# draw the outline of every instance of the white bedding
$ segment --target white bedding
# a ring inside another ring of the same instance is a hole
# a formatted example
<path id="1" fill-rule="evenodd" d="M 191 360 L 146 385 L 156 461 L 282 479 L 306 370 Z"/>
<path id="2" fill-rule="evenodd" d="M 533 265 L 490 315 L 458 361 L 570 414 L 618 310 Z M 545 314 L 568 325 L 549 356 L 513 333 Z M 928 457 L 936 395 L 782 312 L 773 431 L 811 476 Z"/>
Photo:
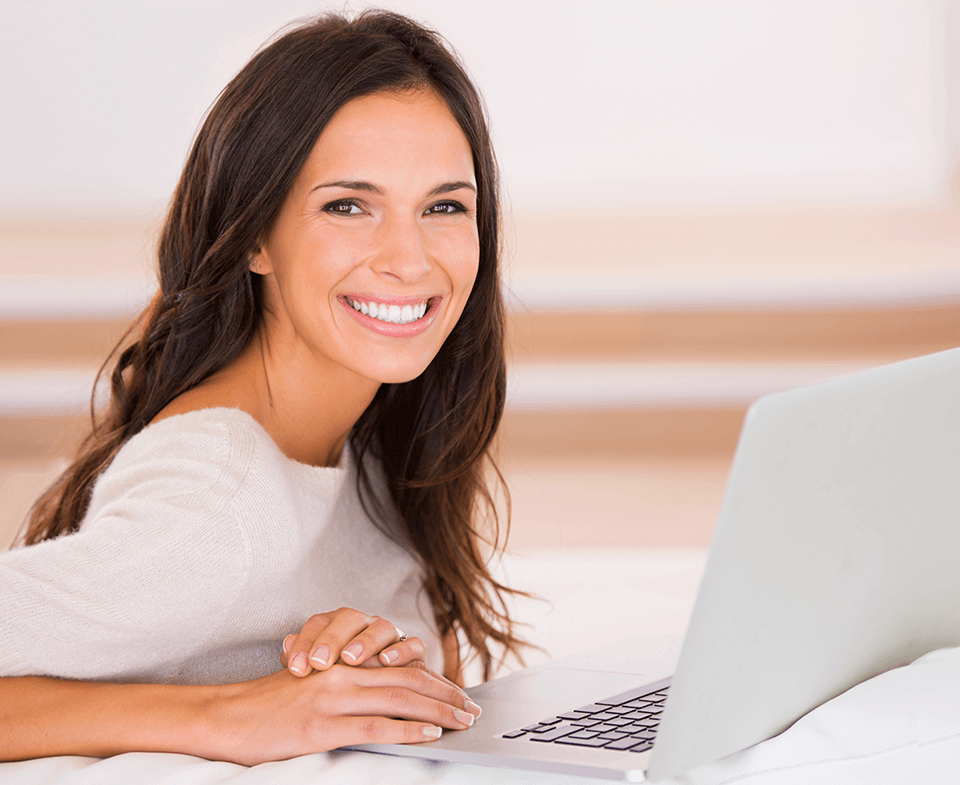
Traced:
<path id="1" fill-rule="evenodd" d="M 673 781 L 686 785 L 850 783 L 960 783 L 960 648 L 930 653 L 916 662 L 867 681 L 807 715 L 781 736 Z M 551 600 L 551 605 L 526 601 L 517 604 L 518 617 L 532 624 L 533 638 L 557 657 L 594 647 L 604 640 L 614 640 L 641 630 L 652 635 L 680 635 L 685 628 L 704 562 L 704 551 L 648 551 L 545 552 L 507 558 L 503 570 L 514 585 L 529 589 Z M 598 780 L 462 765 L 433 765 L 357 752 L 318 754 L 249 768 L 180 755 L 133 753 L 106 759 L 66 757 L 0 764 L 0 782 L 21 785 L 116 785 L 128 783 L 194 785 L 272 785 L 276 783 L 389 783 L 395 785 L 518 783 L 594 783 Z"/>

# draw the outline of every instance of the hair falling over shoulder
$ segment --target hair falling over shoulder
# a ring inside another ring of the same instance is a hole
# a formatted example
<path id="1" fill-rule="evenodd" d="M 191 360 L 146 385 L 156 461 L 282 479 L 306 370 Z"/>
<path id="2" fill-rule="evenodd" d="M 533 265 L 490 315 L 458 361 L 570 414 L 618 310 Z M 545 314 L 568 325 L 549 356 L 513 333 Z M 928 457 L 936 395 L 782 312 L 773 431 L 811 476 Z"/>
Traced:
<path id="1" fill-rule="evenodd" d="M 419 558 L 441 636 L 455 631 L 478 655 L 486 679 L 499 657 L 519 656 L 524 644 L 515 631 L 504 600 L 515 592 L 493 579 L 487 557 L 500 540 L 489 476 L 506 491 L 491 454 L 505 399 L 504 316 L 500 278 L 500 223 L 497 169 L 481 98 L 457 58 L 436 33 L 402 16 L 374 10 L 350 19 L 335 14 L 292 27 L 258 52 L 221 93 L 202 125 L 173 197 L 158 246 L 160 291 L 114 351 L 109 404 L 103 413 L 92 412 L 93 428 L 70 466 L 32 508 L 22 539 L 27 546 L 79 530 L 95 483 L 121 447 L 173 400 L 234 360 L 258 331 L 262 304 L 258 277 L 248 271 L 249 260 L 271 228 L 290 186 L 324 127 L 347 101 L 380 91 L 431 89 L 446 101 L 472 149 L 478 191 L 479 273 L 459 322 L 425 373 L 409 383 L 384 385 L 350 436 L 358 456 L 373 455 L 382 463 L 393 501 L 406 530 L 398 535 Z M 361 462 L 360 489 L 369 513 L 386 530 L 388 516 L 373 503 L 371 481 Z"/>

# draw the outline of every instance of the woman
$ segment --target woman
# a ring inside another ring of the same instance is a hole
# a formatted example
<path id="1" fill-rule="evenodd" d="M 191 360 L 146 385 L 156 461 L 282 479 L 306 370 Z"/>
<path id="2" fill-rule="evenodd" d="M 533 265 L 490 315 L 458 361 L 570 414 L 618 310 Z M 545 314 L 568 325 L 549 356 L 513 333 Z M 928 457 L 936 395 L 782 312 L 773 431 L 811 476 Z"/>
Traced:
<path id="1" fill-rule="evenodd" d="M 159 246 L 161 290 L 143 315 L 138 340 L 121 352 L 112 376 L 112 402 L 72 465 L 32 510 L 22 548 L 0 557 L 0 675 L 0 760 L 59 754 L 105 755 L 128 750 L 178 751 L 247 764 L 370 741 L 423 741 L 472 724 L 480 709 L 461 691 L 460 640 L 477 653 L 488 676 L 497 649 L 516 653 L 520 645 L 483 554 L 482 522 L 496 519 L 484 472 L 504 400 L 503 313 L 498 274 L 498 212 L 495 164 L 478 93 L 436 35 L 399 15 L 377 12 L 350 20 L 332 15 L 293 29 L 259 52 L 220 95 L 198 136 L 174 196 Z"/>

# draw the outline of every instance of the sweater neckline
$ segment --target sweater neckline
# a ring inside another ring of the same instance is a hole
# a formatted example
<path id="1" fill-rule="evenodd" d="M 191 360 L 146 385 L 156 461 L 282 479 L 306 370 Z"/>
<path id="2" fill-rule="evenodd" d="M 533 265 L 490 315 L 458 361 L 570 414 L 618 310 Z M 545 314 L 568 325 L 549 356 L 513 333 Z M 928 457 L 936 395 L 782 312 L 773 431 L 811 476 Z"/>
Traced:
<path id="1" fill-rule="evenodd" d="M 287 463 L 291 470 L 303 475 L 323 475 L 335 477 L 347 474 L 354 461 L 349 438 L 345 441 L 338 464 L 334 466 L 316 466 L 298 461 L 286 455 L 262 426 L 254 417 L 244 410 L 232 407 L 209 407 L 173 415 L 143 429 L 142 433 L 148 430 L 162 429 L 165 423 L 172 423 L 171 427 L 187 425 L 194 420 L 205 422 L 236 422 L 253 431 L 260 440 L 264 441 Z"/>

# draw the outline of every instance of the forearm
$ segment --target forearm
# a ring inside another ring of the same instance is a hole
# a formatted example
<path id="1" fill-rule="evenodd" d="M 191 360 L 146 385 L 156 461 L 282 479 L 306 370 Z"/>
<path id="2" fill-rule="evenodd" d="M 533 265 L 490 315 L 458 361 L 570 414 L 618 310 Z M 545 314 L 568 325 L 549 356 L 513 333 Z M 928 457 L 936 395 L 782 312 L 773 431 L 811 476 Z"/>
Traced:
<path id="1" fill-rule="evenodd" d="M 251 681 L 215 686 L 150 685 L 63 681 L 45 677 L 0 678 L 0 761 L 60 755 L 107 756 L 129 751 L 177 752 L 249 765 L 363 743 L 415 743 L 437 739 L 442 728 L 461 730 L 471 726 L 481 710 L 458 688 L 422 667 L 363 668 L 338 665 L 301 679 L 284 670 Z"/>
<path id="2" fill-rule="evenodd" d="M 188 753 L 206 757 L 218 757 L 216 746 L 217 730 L 213 721 L 218 687 L 138 684 L 116 684 L 68 681 L 42 677 L 0 678 L 0 760 L 7 761 L 58 755 L 81 755 L 103 757 L 130 751 L 156 751 Z"/>

